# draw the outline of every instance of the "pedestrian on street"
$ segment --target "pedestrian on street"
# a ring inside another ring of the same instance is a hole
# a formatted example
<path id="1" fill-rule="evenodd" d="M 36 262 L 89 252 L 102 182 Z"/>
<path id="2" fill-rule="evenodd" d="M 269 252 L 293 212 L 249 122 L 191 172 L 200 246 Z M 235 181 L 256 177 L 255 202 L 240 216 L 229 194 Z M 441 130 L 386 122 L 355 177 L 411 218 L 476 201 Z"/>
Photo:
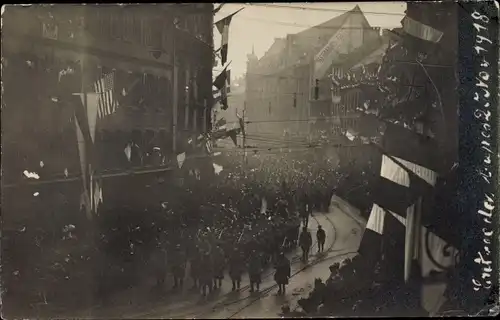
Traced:
<path id="1" fill-rule="evenodd" d="M 181 245 L 177 244 L 174 250 L 172 257 L 172 272 L 174 280 L 174 284 L 173 289 L 177 289 L 178 287 L 182 288 L 183 285 L 183 281 L 185 276 L 186 260 L 184 253 L 183 251 L 182 253 Z"/>
<path id="2" fill-rule="evenodd" d="M 304 227 L 308 227 L 309 216 L 311 215 L 312 211 L 312 203 L 310 198 L 308 194 L 306 193 L 305 192 L 303 199 L 300 214 L 302 221 L 302 223 Z"/>
<path id="3" fill-rule="evenodd" d="M 260 253 L 259 255 L 255 249 L 253 249 L 250 258 L 248 268 L 250 284 L 250 292 L 254 292 L 254 286 L 255 284 L 256 288 L 258 292 L 260 288 L 262 269 L 262 259 Z"/>
<path id="4" fill-rule="evenodd" d="M 275 280 L 279 287 L 278 294 L 283 294 L 283 296 L 286 292 L 286 286 L 289 282 L 289 278 L 291 277 L 291 269 L 290 262 L 285 256 L 283 252 L 280 252 L 277 259 L 276 268 L 275 266 L 276 270 L 274 277 Z"/>
<path id="5" fill-rule="evenodd" d="M 222 248 L 220 244 L 216 244 L 218 245 L 214 248 L 213 256 L 214 266 L 214 289 L 220 288 L 222 285 L 222 279 L 224 279 L 225 259 L 224 253 Z"/>
<path id="6" fill-rule="evenodd" d="M 318 225 L 318 228 L 316 236 L 317 237 L 318 247 L 318 253 L 319 253 L 324 251 L 324 245 L 326 238 L 326 234 L 324 230 L 321 225 Z"/>
<path id="7" fill-rule="evenodd" d="M 229 261 L 229 275 L 232 281 L 232 291 L 239 290 L 240 288 L 241 283 L 241 279 L 244 267 L 244 263 L 240 253 L 238 249 L 234 249 Z"/>
<path id="8" fill-rule="evenodd" d="M 302 258 L 303 262 L 308 262 L 309 252 L 312 245 L 312 238 L 311 234 L 306 227 L 304 227 L 301 234 L 299 238 L 299 243 L 301 247 L 303 253 Z"/>

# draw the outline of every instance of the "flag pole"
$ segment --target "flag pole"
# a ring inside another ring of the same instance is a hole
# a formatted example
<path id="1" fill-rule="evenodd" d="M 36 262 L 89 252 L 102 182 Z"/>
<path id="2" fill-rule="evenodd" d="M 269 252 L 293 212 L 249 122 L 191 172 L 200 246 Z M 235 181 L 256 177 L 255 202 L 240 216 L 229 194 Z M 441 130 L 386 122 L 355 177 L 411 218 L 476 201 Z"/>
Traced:
<path id="1" fill-rule="evenodd" d="M 235 15 L 244 9 L 244 7 L 241 8 L 235 12 L 221 19 L 214 23 L 216 25 L 222 21 Z"/>

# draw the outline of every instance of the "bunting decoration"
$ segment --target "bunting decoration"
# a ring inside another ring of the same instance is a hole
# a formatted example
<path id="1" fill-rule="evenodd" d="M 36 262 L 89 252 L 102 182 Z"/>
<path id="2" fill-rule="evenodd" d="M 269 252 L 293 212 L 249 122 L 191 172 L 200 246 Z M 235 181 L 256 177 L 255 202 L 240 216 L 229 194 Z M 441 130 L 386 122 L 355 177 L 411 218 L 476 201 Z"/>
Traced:
<path id="1" fill-rule="evenodd" d="M 115 88 L 115 82 L 114 80 L 115 76 L 114 72 L 110 72 L 110 73 L 103 75 L 103 77 L 95 82 L 94 87 L 95 91 L 99 98 L 98 101 L 98 116 L 100 119 L 110 115 L 116 111 L 117 101 L 114 94 Z"/>
<path id="2" fill-rule="evenodd" d="M 177 157 L 177 161 L 179 169 L 182 168 L 182 164 L 183 165 L 186 158 L 186 153 L 184 152 L 185 153 L 178 154 Z"/>
<path id="3" fill-rule="evenodd" d="M 224 3 L 220 4 L 217 8 L 214 9 L 213 14 L 217 14 L 221 9 L 224 5 Z"/>
<path id="4" fill-rule="evenodd" d="M 244 9 L 242 7 L 241 9 L 215 23 L 216 26 L 218 30 L 221 34 L 222 35 L 221 46 L 221 64 L 223 65 L 226 63 L 227 59 L 228 50 L 229 32 L 229 27 L 232 19 L 234 15 L 235 15 L 242 10 Z"/>
<path id="5" fill-rule="evenodd" d="M 218 89 L 216 90 L 221 90 L 226 86 L 227 82 L 228 73 L 227 68 L 229 65 L 230 64 L 227 64 L 222 71 L 216 78 L 213 83 L 213 85 Z"/>
<path id="6" fill-rule="evenodd" d="M 423 40 L 435 43 L 439 43 L 444 33 L 442 32 L 422 23 L 411 18 L 407 16 L 402 19 L 403 31 L 410 35 Z"/>

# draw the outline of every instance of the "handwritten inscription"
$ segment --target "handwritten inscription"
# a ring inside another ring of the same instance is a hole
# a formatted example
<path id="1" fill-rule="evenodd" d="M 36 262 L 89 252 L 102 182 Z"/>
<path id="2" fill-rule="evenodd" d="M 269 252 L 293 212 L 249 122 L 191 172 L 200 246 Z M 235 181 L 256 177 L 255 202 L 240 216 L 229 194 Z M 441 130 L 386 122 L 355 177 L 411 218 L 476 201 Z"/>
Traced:
<path id="1" fill-rule="evenodd" d="M 473 93 L 474 109 L 474 116 L 478 121 L 480 128 L 480 150 L 483 160 L 477 171 L 483 182 L 489 187 L 494 187 L 491 158 L 494 156 L 491 149 L 492 133 L 491 118 L 492 114 L 490 110 L 491 102 L 490 84 L 491 85 L 490 63 L 484 55 L 492 50 L 496 50 L 491 39 L 488 36 L 488 25 L 490 21 L 489 17 L 475 10 L 471 15 L 473 22 L 473 27 L 475 30 L 475 43 L 473 48 L 476 55 L 475 60 L 479 62 L 476 68 L 480 69 L 475 79 L 475 89 Z M 474 257 L 474 262 L 480 266 L 480 274 L 472 279 L 473 286 L 473 290 L 477 291 L 491 289 L 492 283 L 492 253 L 491 246 L 493 235 L 492 225 L 495 206 L 495 197 L 494 193 L 486 193 L 481 201 L 477 214 L 482 225 L 482 243 L 481 248 Z"/>

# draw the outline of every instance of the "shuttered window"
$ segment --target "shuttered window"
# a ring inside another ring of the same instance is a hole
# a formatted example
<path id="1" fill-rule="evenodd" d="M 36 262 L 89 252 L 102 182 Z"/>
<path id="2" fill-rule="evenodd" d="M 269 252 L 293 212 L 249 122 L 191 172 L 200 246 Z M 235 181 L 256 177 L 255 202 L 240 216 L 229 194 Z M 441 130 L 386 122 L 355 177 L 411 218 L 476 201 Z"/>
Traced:
<path id="1" fill-rule="evenodd" d="M 110 39 L 111 33 L 110 14 L 109 10 L 102 10 L 99 14 L 99 19 L 100 31 L 102 38 L 106 39 Z"/>
<path id="2" fill-rule="evenodd" d="M 148 46 L 148 47 L 152 46 L 152 36 L 151 23 L 149 20 L 145 19 L 142 20 L 143 42 L 142 40 L 143 45 Z"/>
<path id="3" fill-rule="evenodd" d="M 133 30 L 132 34 L 133 38 L 133 42 L 137 44 L 141 44 L 142 42 L 142 20 L 140 15 L 136 14 L 134 14 L 133 19 Z"/>
<path id="4" fill-rule="evenodd" d="M 127 42 L 133 42 L 134 24 L 134 18 L 133 13 L 129 10 L 125 9 L 123 27 L 123 40 Z"/>
<path id="5" fill-rule="evenodd" d="M 123 27 L 122 20 L 122 13 L 120 9 L 120 12 L 112 12 L 111 15 L 111 39 L 114 40 L 121 40 L 122 38 Z"/>
<path id="6" fill-rule="evenodd" d="M 158 18 L 154 18 L 153 23 L 148 24 L 150 25 L 151 39 L 151 46 L 155 48 L 161 48 L 162 38 L 162 31 L 163 27 L 162 24 L 162 20 Z"/>

